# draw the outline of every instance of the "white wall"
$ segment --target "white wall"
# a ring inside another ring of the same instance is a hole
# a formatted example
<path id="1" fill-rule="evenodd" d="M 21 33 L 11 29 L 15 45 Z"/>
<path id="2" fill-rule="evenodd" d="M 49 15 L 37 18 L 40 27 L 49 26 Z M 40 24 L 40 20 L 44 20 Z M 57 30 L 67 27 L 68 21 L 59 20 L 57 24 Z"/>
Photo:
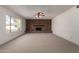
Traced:
<path id="1" fill-rule="evenodd" d="M 16 16 L 20 16 L 18 15 L 15 13 L 14 13 L 7 9 L 2 7 L 1 5 L 0 7 L 0 45 L 18 36 L 24 33 L 25 29 L 25 21 L 22 17 L 22 26 L 21 30 L 15 32 L 9 33 L 7 33 L 5 28 L 6 24 L 5 15 Z"/>
<path id="2" fill-rule="evenodd" d="M 76 44 L 79 45 L 79 7 L 77 10 L 76 6 L 72 8 L 59 15 L 54 18 L 52 22 L 53 22 L 52 27 L 53 25 L 52 29 L 54 34 L 55 34 L 70 41 L 71 41 Z"/>

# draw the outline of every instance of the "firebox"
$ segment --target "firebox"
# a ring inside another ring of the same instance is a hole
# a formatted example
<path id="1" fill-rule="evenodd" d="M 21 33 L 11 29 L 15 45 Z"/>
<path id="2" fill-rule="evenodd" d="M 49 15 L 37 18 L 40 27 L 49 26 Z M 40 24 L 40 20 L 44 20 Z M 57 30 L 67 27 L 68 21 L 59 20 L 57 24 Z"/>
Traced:
<path id="1" fill-rule="evenodd" d="M 42 31 L 42 28 L 36 28 L 36 31 Z"/>

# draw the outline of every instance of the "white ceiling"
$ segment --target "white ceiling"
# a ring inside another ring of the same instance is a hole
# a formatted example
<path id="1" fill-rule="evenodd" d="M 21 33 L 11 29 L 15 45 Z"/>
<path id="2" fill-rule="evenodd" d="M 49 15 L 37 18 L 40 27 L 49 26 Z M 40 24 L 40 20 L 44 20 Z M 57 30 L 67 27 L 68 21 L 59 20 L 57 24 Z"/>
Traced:
<path id="1" fill-rule="evenodd" d="M 27 19 L 31 18 L 31 19 L 35 18 L 36 13 L 40 11 L 43 12 L 44 12 L 45 16 L 44 15 L 43 19 L 51 19 L 56 16 L 60 14 L 61 13 L 62 13 L 72 7 L 74 6 L 70 5 L 6 5 L 5 7 L 17 13 Z"/>

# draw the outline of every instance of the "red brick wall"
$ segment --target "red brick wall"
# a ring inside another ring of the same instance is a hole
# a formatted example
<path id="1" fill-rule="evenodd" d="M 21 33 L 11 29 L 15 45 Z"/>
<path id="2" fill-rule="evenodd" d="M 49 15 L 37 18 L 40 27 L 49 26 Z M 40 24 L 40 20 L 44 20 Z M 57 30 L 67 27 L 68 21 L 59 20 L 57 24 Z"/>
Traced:
<path id="1" fill-rule="evenodd" d="M 51 20 L 44 20 L 40 19 L 42 20 L 37 19 L 35 20 L 26 20 L 26 32 L 51 32 Z M 42 28 L 42 30 L 41 31 L 37 31 L 36 28 Z"/>

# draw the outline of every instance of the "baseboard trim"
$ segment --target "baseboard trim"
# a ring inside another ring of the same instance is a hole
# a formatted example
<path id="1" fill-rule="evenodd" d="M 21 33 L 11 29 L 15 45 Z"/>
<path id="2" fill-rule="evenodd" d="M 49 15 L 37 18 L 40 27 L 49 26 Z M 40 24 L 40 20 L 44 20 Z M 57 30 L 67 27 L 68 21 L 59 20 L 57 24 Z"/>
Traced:
<path id="1" fill-rule="evenodd" d="M 79 46 L 79 45 L 69 40 L 59 36 L 57 36 L 59 35 L 52 33 L 58 37 L 70 42 L 75 45 Z"/>
<path id="2" fill-rule="evenodd" d="M 0 47 L 1 47 L 14 40 L 15 40 L 20 37 L 26 34 L 24 33 L 20 35 L 4 43 L 0 45 Z"/>

